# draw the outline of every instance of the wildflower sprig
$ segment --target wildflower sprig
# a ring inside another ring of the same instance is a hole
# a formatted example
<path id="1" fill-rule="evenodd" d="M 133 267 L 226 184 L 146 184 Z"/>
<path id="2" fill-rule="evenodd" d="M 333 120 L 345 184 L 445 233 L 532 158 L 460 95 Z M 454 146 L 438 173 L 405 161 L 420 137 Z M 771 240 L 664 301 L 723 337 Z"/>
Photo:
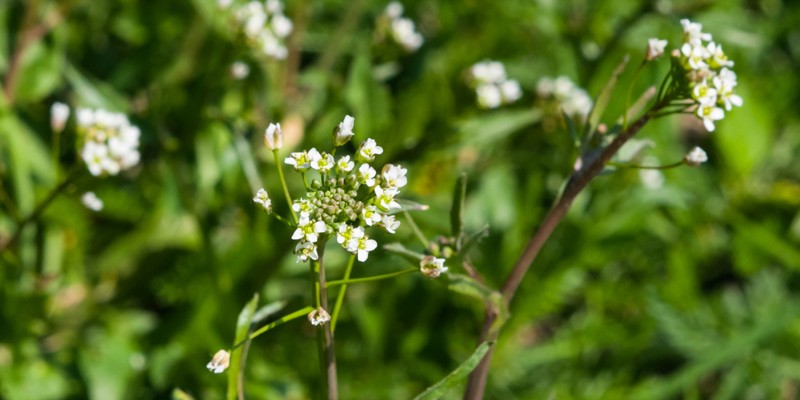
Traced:
<path id="1" fill-rule="evenodd" d="M 120 171 L 128 169 L 136 165 L 140 161 L 139 144 L 140 132 L 139 128 L 131 124 L 124 114 L 111 112 L 101 109 L 87 109 L 83 108 L 76 111 L 77 121 L 78 145 L 82 157 L 90 173 L 95 176 L 117 175 Z"/>
<path id="2" fill-rule="evenodd" d="M 501 62 L 488 60 L 474 64 L 470 67 L 468 73 L 468 79 L 470 84 L 475 88 L 477 96 L 478 103 L 480 107 L 493 109 L 503 105 L 512 103 L 518 100 L 522 95 L 522 91 L 518 82 L 515 80 L 507 78 L 505 68 Z"/>
<path id="3" fill-rule="evenodd" d="M 403 17 L 404 7 L 400 2 L 394 1 L 389 3 L 382 14 L 378 17 L 377 24 L 377 34 L 379 41 L 387 37 L 393 42 L 403 49 L 407 53 L 412 53 L 418 50 L 424 42 L 424 38 L 416 29 L 414 22 L 407 17 Z"/>
<path id="4" fill-rule="evenodd" d="M 237 31 L 241 32 L 249 46 L 267 57 L 277 59 L 285 59 L 288 53 L 285 43 L 286 38 L 290 35 L 293 29 L 293 22 L 283 14 L 283 3 L 278 0 L 255 1 L 255 0 L 240 4 L 230 0 L 218 0 L 218 6 L 222 9 L 230 12 L 232 24 Z"/>
<path id="5" fill-rule="evenodd" d="M 541 107 L 549 114 L 557 115 L 560 117 L 562 113 L 574 119 L 585 120 L 591 111 L 593 106 L 593 101 L 586 91 L 578 86 L 565 76 L 560 76 L 555 78 L 547 77 L 541 78 L 537 83 L 536 90 Z"/>
<path id="6" fill-rule="evenodd" d="M 722 45 L 715 42 L 710 34 L 703 32 L 701 24 L 684 19 L 680 21 L 683 28 L 683 42 L 680 48 L 672 51 L 672 70 L 659 91 L 658 99 L 678 108 L 678 112 L 693 112 L 702 121 L 705 128 L 710 132 L 715 130 L 717 121 L 724 119 L 725 113 L 743 105 L 743 100 L 735 91 L 737 84 L 737 76 L 732 69 L 734 64 L 723 50 Z M 668 109 L 666 113 L 675 112 Z"/>

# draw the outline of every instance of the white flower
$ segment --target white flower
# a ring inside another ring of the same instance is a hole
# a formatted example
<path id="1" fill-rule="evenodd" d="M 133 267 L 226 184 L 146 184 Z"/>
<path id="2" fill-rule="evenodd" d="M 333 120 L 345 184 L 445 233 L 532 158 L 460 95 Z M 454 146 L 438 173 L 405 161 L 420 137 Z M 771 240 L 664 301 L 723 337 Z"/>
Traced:
<path id="1" fill-rule="evenodd" d="M 88 168 L 90 173 L 94 176 L 100 176 L 108 169 L 114 170 L 113 164 L 115 163 L 108 157 L 108 149 L 106 145 L 97 143 L 93 141 L 87 141 L 84 145 L 81 155 Z"/>
<path id="2" fill-rule="evenodd" d="M 276 124 L 270 123 L 265 131 L 264 140 L 267 147 L 271 150 L 280 150 L 283 146 L 283 133 L 281 129 L 280 123 Z"/>
<path id="3" fill-rule="evenodd" d="M 361 216 L 363 221 L 365 222 L 367 226 L 372 226 L 379 223 L 382 219 L 380 211 L 373 205 L 366 205 L 362 210 Z"/>
<path id="4" fill-rule="evenodd" d="M 645 60 L 651 61 L 663 55 L 665 48 L 669 41 L 655 38 L 651 38 L 648 40 L 648 44 L 645 57 Z"/>
<path id="5" fill-rule="evenodd" d="M 400 227 L 400 221 L 396 220 L 396 217 L 393 215 L 384 214 L 381 222 L 381 226 L 383 226 L 386 231 L 392 234 L 396 233 L 396 229 Z"/>
<path id="6" fill-rule="evenodd" d="M 322 173 L 326 173 L 332 169 L 335 165 L 334 159 L 332 155 L 327 153 L 320 153 L 313 147 L 308 153 L 309 163 L 312 168 L 321 172 Z"/>
<path id="7" fill-rule="evenodd" d="M 307 214 L 301 213 L 298 223 L 298 226 L 292 236 L 292 240 L 304 240 L 314 244 L 318 239 L 318 234 L 323 233 L 328 229 L 323 221 L 312 221 Z"/>
<path id="8" fill-rule="evenodd" d="M 78 109 L 76 113 L 77 121 L 78 125 L 82 127 L 88 127 L 94 124 L 95 120 L 95 115 L 93 110 L 89 109 Z"/>
<path id="9" fill-rule="evenodd" d="M 495 61 L 483 61 L 472 66 L 470 70 L 472 77 L 480 84 L 497 84 L 506 80 L 506 74 L 504 66 L 501 62 Z"/>
<path id="10" fill-rule="evenodd" d="M 362 143 L 358 151 L 357 158 L 364 161 L 374 161 L 375 156 L 383 153 L 383 148 L 377 145 L 376 141 L 369 137 L 365 142 Z"/>
<path id="11" fill-rule="evenodd" d="M 290 19 L 282 14 L 275 14 L 272 19 L 272 29 L 279 38 L 285 38 L 291 33 L 293 29 L 293 25 Z"/>
<path id="12" fill-rule="evenodd" d="M 401 17 L 403 13 L 404 9 L 403 5 L 397 1 L 393 1 L 388 4 L 386 8 L 384 13 L 391 19 L 395 19 Z"/>
<path id="13" fill-rule="evenodd" d="M 556 98 L 560 99 L 564 99 L 569 98 L 572 93 L 576 87 L 574 83 L 566 76 L 559 76 L 554 80 L 553 87 L 553 94 Z"/>
<path id="14" fill-rule="evenodd" d="M 356 239 L 364 237 L 364 231 L 363 227 L 354 227 L 345 223 L 341 223 L 338 228 L 337 235 L 337 242 L 343 246 L 346 250 L 348 245 L 352 239 Z"/>
<path id="15" fill-rule="evenodd" d="M 349 172 L 353 170 L 355 164 L 351 159 L 349 155 L 348 156 L 344 156 L 339 159 L 336 163 L 336 168 L 338 172 Z"/>
<path id="16" fill-rule="evenodd" d="M 709 63 L 712 68 L 733 67 L 734 63 L 728 59 L 726 54 L 722 51 L 722 45 L 716 43 L 712 41 L 713 42 L 709 42 L 706 48 L 709 59 Z"/>
<path id="17" fill-rule="evenodd" d="M 347 244 L 346 249 L 352 253 L 357 254 L 358 261 L 363 262 L 368 258 L 368 253 L 376 248 L 377 248 L 377 242 L 364 235 L 363 237 L 351 239 Z"/>
<path id="18" fill-rule="evenodd" d="M 734 89 L 737 84 L 735 73 L 727 68 L 722 68 L 718 75 L 713 78 L 713 84 L 718 93 L 718 101 L 721 101 L 724 106 L 726 111 L 730 111 L 733 106 L 741 107 L 743 103 L 742 98 L 734 93 Z"/>
<path id="19" fill-rule="evenodd" d="M 308 315 L 309 322 L 314 326 L 324 325 L 326 323 L 331 319 L 330 315 L 321 307 L 318 308 L 310 312 Z"/>
<path id="20" fill-rule="evenodd" d="M 384 211 L 388 211 L 392 209 L 402 207 L 394 199 L 398 192 L 397 188 L 382 188 L 379 185 L 374 188 L 375 198 L 378 208 Z"/>
<path id="21" fill-rule="evenodd" d="M 710 132 L 712 132 L 715 130 L 715 126 L 714 121 L 724 119 L 724 112 L 721 108 L 717 107 L 715 103 L 699 103 L 697 110 L 697 114 L 702 120 L 706 129 Z"/>
<path id="22" fill-rule="evenodd" d="M 692 22 L 687 19 L 683 19 L 679 21 L 682 25 L 684 30 L 684 41 L 692 45 L 700 45 L 702 41 L 707 41 L 711 40 L 711 35 L 707 33 L 703 33 L 701 24 Z"/>
<path id="23" fill-rule="evenodd" d="M 300 241 L 295 248 L 295 252 L 298 256 L 298 262 L 304 262 L 310 260 L 318 260 L 318 253 L 317 248 L 315 244 L 307 241 Z"/>
<path id="24" fill-rule="evenodd" d="M 292 210 L 302 215 L 304 214 L 308 216 L 311 210 L 312 206 L 311 202 L 307 199 L 300 198 L 302 199 L 295 200 L 292 206 Z"/>
<path id="25" fill-rule="evenodd" d="M 502 94 L 503 99 L 505 103 L 510 103 L 514 102 L 519 99 L 522 95 L 522 91 L 519 84 L 516 80 L 508 80 L 501 83 L 499 87 Z"/>
<path id="26" fill-rule="evenodd" d="M 362 184 L 372 187 L 375 183 L 375 179 L 376 173 L 375 169 L 368 164 L 361 164 L 358 170 L 357 175 L 357 181 Z"/>
<path id="27" fill-rule="evenodd" d="M 502 94 L 499 87 L 495 84 L 482 84 L 476 88 L 478 98 L 478 102 L 481 107 L 488 108 L 496 108 L 500 106 L 502 102 Z"/>
<path id="28" fill-rule="evenodd" d="M 406 186 L 407 182 L 406 174 L 407 170 L 399 165 L 387 164 L 382 168 L 382 176 L 383 180 L 382 182 L 385 187 L 396 188 L 400 188 Z"/>
<path id="29" fill-rule="evenodd" d="M 692 45 L 686 42 L 681 48 L 681 52 L 686 58 L 689 67 L 693 70 L 704 70 L 708 68 L 706 61 L 709 57 L 708 49 L 701 45 Z"/>
<path id="30" fill-rule="evenodd" d="M 254 203 L 260 204 L 263 209 L 267 212 L 271 212 L 271 200 L 267 192 L 264 188 L 260 188 L 253 199 Z"/>
<path id="31" fill-rule="evenodd" d="M 714 104 L 717 100 L 717 89 L 710 87 L 707 80 L 705 79 L 700 82 L 701 83 L 696 84 L 692 90 L 692 95 L 695 100 L 700 103 L 707 104 Z"/>
<path id="32" fill-rule="evenodd" d="M 284 160 L 286 164 L 294 166 L 295 170 L 301 171 L 309 168 L 310 164 L 309 163 L 308 153 L 305 151 L 300 152 L 294 152 L 290 154 L 291 155 Z"/>
<path id="33" fill-rule="evenodd" d="M 246 78 L 249 74 L 250 70 L 249 66 L 245 63 L 241 61 L 237 61 L 232 64 L 231 63 L 230 72 L 234 79 L 241 80 Z"/>
<path id="34" fill-rule="evenodd" d="M 551 97 L 554 93 L 555 87 L 555 83 L 553 79 L 548 77 L 545 77 L 540 79 L 537 83 L 536 88 L 537 95 L 540 97 Z"/>
<path id="35" fill-rule="evenodd" d="M 354 135 L 353 129 L 354 127 L 354 119 L 351 115 L 346 115 L 341 123 L 340 122 L 334 132 L 334 140 L 335 146 L 341 146 L 347 143 Z"/>
<path id="36" fill-rule="evenodd" d="M 70 108 L 65 104 L 58 102 L 52 104 L 50 112 L 50 122 L 52 131 L 59 133 L 64 129 L 65 125 L 70 113 Z"/>
<path id="37" fill-rule="evenodd" d="M 699 147 L 694 147 L 691 151 L 684 156 L 684 161 L 687 165 L 692 166 L 697 166 L 707 161 L 708 159 L 707 155 L 703 149 Z"/>
<path id="38" fill-rule="evenodd" d="M 217 0 L 217 4 L 220 9 L 227 9 L 232 4 L 233 0 Z"/>
<path id="39" fill-rule="evenodd" d="M 104 205 L 101 199 L 98 198 L 94 192 L 85 192 L 81 197 L 81 201 L 84 206 L 88 209 L 96 212 L 102 210 Z"/>
<path id="40" fill-rule="evenodd" d="M 437 258 L 429 255 L 423 258 L 420 262 L 420 271 L 426 276 L 430 278 L 436 278 L 449 269 L 444 266 L 445 259 L 441 258 Z"/>
<path id="41" fill-rule="evenodd" d="M 230 361 L 230 353 L 224 350 L 219 350 L 213 357 L 211 361 L 206 366 L 208 369 L 216 374 L 222 373 L 226 369 L 228 368 Z"/>
<path id="42" fill-rule="evenodd" d="M 415 28 L 413 21 L 407 18 L 401 18 L 394 18 L 391 23 L 392 34 L 396 42 L 402 46 L 407 51 L 411 52 L 416 50 L 421 46 L 425 39 L 415 30 Z"/>

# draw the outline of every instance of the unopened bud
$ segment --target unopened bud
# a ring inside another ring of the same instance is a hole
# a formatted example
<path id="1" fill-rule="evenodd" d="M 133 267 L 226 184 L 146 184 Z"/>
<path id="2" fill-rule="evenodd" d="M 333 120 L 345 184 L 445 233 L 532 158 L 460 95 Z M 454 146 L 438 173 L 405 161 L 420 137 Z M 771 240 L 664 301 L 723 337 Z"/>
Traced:
<path id="1" fill-rule="evenodd" d="M 691 151 L 684 156 L 684 163 L 690 166 L 697 166 L 707 161 L 708 159 L 707 155 L 703 149 L 699 147 L 694 147 Z"/>
<path id="2" fill-rule="evenodd" d="M 354 119 L 351 115 L 346 115 L 341 123 L 340 122 L 334 131 L 334 143 L 336 147 L 341 146 L 347 143 L 354 135 L 353 129 L 354 125 Z"/>
<path id="3" fill-rule="evenodd" d="M 648 44 L 645 57 L 645 61 L 651 61 L 663 55 L 665 48 L 667 44 L 667 40 L 661 40 L 656 38 L 652 38 L 648 40 Z"/>
<path id="4" fill-rule="evenodd" d="M 227 369 L 229 365 L 230 361 L 230 355 L 228 351 L 224 350 L 219 350 L 213 357 L 211 361 L 207 364 L 207 368 L 211 371 L 217 374 L 221 373 Z"/>
<path id="5" fill-rule="evenodd" d="M 274 124 L 270 123 L 266 130 L 264 137 L 264 141 L 267 147 L 271 150 L 280 150 L 283 146 L 283 133 L 280 124 Z"/>
<path id="6" fill-rule="evenodd" d="M 430 278 L 436 278 L 449 269 L 444 266 L 445 259 L 441 258 L 437 258 L 433 256 L 425 256 L 420 262 L 420 271 L 426 276 Z"/>
<path id="7" fill-rule="evenodd" d="M 70 108 L 65 104 L 59 102 L 55 102 L 51 107 L 50 121 L 52 130 L 53 132 L 60 133 L 64 129 L 65 125 L 70 113 Z"/>

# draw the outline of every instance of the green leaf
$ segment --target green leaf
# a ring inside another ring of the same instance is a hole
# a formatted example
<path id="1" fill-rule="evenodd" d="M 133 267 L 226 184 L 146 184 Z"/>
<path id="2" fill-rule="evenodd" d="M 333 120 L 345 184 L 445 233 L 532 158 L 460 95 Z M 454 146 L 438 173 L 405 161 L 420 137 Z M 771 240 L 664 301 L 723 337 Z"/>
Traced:
<path id="1" fill-rule="evenodd" d="M 500 111 L 492 113 L 488 115 L 483 115 L 469 119 L 463 122 L 459 129 L 462 133 L 464 144 L 476 145 L 494 143 L 520 130 L 541 120 L 542 116 L 542 112 L 538 110 L 528 110 L 518 110 Z"/>
<path id="2" fill-rule="evenodd" d="M 453 192 L 453 199 L 450 216 L 451 220 L 451 232 L 452 236 L 457 238 L 460 237 L 463 227 L 463 218 L 464 204 L 466 195 L 467 179 L 467 175 L 464 173 L 459 176 Z"/>
<path id="3" fill-rule="evenodd" d="M 251 325 L 254 314 L 255 315 L 259 297 L 256 292 L 251 300 L 243 308 L 240 313 L 237 320 L 235 341 L 234 339 L 234 345 L 243 341 L 247 338 Z M 242 347 L 240 347 L 231 351 L 230 366 L 228 370 L 228 377 L 227 400 L 236 400 L 238 391 L 238 378 L 242 364 Z"/>
<path id="4" fill-rule="evenodd" d="M 624 70 L 629 60 L 629 56 L 625 56 L 622 62 L 615 69 L 598 96 L 589 118 L 588 132 L 591 133 L 599 124 L 611 98 L 612 94 L 620 76 Z"/>
<path id="5" fill-rule="evenodd" d="M 78 96 L 80 104 L 87 107 L 102 108 L 109 110 L 120 112 L 128 112 L 130 108 L 127 100 L 111 86 L 103 82 L 93 80 L 85 76 L 68 62 L 64 64 L 64 73 L 66 78 Z"/>
<path id="6" fill-rule="evenodd" d="M 466 378 L 469 373 L 474 369 L 495 342 L 484 342 L 473 352 L 471 356 L 460 365 L 453 371 L 441 380 L 428 388 L 419 395 L 415 397 L 415 400 L 425 400 L 438 399 L 444 396 L 448 390 L 453 388 Z"/>
<path id="7" fill-rule="evenodd" d="M 178 388 L 175 388 L 172 393 L 172 400 L 194 400 L 194 398 L 190 395 L 182 390 Z"/>
<path id="8" fill-rule="evenodd" d="M 383 130 L 391 119 L 390 108 L 390 96 L 388 90 L 374 78 L 369 59 L 369 54 L 365 51 L 360 51 L 351 68 L 345 93 L 347 102 L 357 116 L 357 126 L 358 132 L 363 132 L 370 136 Z"/>
<path id="9" fill-rule="evenodd" d="M 32 44 L 25 52 L 21 59 L 16 90 L 16 99 L 21 102 L 34 102 L 40 100 L 57 88 L 61 81 L 61 72 L 64 61 L 62 52 L 57 49 L 51 49 L 47 47 L 40 41 Z"/>

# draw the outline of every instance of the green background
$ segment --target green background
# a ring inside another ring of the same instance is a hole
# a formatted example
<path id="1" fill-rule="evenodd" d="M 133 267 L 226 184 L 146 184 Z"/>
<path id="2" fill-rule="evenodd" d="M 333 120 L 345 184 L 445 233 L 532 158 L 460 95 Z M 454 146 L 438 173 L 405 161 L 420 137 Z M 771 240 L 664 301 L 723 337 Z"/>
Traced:
<path id="1" fill-rule="evenodd" d="M 571 170 L 577 152 L 559 116 L 540 114 L 534 88 L 540 77 L 566 75 L 595 98 L 625 54 L 631 57 L 603 121 L 612 124 L 625 107 L 625 94 L 650 36 L 669 39 L 669 50 L 681 41 L 680 17 L 701 22 L 734 62 L 744 106 L 729 113 L 711 135 L 689 114 L 654 120 L 637 136 L 662 165 L 679 160 L 695 144 L 704 147 L 711 160 L 699 167 L 666 170 L 661 188 L 647 188 L 634 169 L 600 175 L 577 200 L 523 281 L 495 350 L 486 399 L 638 398 L 791 399 L 800 391 L 800 213 L 800 119 L 800 7 L 790 1 L 408 1 L 404 9 L 426 39 L 421 49 L 410 55 L 375 39 L 375 21 L 386 3 L 362 0 L 288 1 L 285 12 L 295 23 L 289 61 L 261 60 L 229 26 L 214 1 L 42 0 L 0 2 L 0 72 L 5 90 L 16 62 L 15 87 L 0 98 L 0 175 L 6 199 L 0 210 L 0 239 L 14 234 L 15 219 L 29 214 L 71 166 L 77 164 L 73 121 L 62 136 L 58 168 L 51 163 L 50 105 L 55 101 L 125 112 L 142 131 L 141 165 L 114 178 L 83 178 L 64 192 L 0 259 L 0 397 L 8 399 L 112 399 L 168 398 L 177 387 L 199 399 L 223 398 L 227 380 L 204 369 L 213 353 L 232 344 L 238 312 L 257 292 L 264 303 L 286 300 L 287 312 L 307 305 L 308 269 L 291 255 L 291 230 L 258 210 L 250 200 L 262 183 L 273 196 L 276 212 L 286 214 L 274 165 L 260 138 L 268 122 L 282 121 L 288 147 L 331 149 L 330 132 L 346 113 L 356 117 L 356 139 L 374 138 L 385 150 L 378 163 L 400 163 L 410 171 L 403 198 L 431 206 L 413 216 L 429 240 L 448 235 L 451 194 L 459 173 L 469 174 L 464 223 L 471 232 L 489 225 L 488 236 L 469 256 L 490 287 L 499 287 Z M 336 336 L 341 399 L 409 399 L 457 367 L 475 349 L 483 317 L 483 303 L 416 274 L 374 284 L 351 286 Z M 314 398 L 318 384 L 314 330 L 300 319 L 258 337 L 249 349 L 245 390 L 248 398 Z M 526 93 L 516 104 L 490 111 L 479 109 L 465 78 L 468 66 L 485 59 L 501 60 Z M 353 271 L 356 278 L 409 267 L 403 258 L 379 249 Z M 633 87 L 634 94 L 659 83 L 668 69 L 667 59 L 646 68 Z M 418 251 L 423 250 L 403 218 L 397 236 L 375 235 L 380 244 L 398 241 Z M 81 206 L 80 194 L 92 189 L 106 204 L 97 214 Z M 340 277 L 346 255 L 330 246 L 329 276 Z M 252 70 L 245 80 L 232 79 L 228 67 L 240 59 Z M 290 189 L 299 194 L 303 183 L 289 172 Z"/>

